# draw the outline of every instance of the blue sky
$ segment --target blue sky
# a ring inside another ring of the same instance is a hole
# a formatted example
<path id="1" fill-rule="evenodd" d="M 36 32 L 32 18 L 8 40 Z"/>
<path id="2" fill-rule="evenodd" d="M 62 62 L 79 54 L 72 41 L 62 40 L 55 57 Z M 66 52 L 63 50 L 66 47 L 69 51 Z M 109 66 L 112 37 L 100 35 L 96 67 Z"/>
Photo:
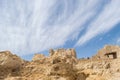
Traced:
<path id="1" fill-rule="evenodd" d="M 108 44 L 116 45 L 120 45 L 120 0 L 0 0 L 0 49 L 1 51 L 5 50 L 9 50 L 25 59 L 30 60 L 34 53 L 42 53 L 46 55 L 48 55 L 48 50 L 52 48 L 54 49 L 61 48 L 75 48 L 78 56 L 78 58 L 87 57 L 94 55 L 101 48 L 105 45 Z"/>

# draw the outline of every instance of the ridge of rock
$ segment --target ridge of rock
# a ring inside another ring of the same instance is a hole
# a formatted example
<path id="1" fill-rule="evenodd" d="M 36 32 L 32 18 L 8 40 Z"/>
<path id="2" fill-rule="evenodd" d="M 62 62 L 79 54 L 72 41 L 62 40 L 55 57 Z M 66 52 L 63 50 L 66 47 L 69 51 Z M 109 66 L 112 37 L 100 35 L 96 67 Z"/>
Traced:
<path id="1" fill-rule="evenodd" d="M 49 51 L 49 56 L 46 56 L 42 54 L 35 54 L 32 60 L 33 61 L 26 61 L 22 59 L 16 55 L 13 54 L 9 51 L 4 51 L 0 52 L 0 80 L 119 80 L 120 78 L 120 66 L 119 68 L 120 62 L 120 47 L 118 46 L 107 45 L 100 50 L 99 50 L 97 54 L 90 58 L 84 59 L 77 59 L 76 51 L 73 49 L 59 49 L 55 50 L 51 49 Z"/>

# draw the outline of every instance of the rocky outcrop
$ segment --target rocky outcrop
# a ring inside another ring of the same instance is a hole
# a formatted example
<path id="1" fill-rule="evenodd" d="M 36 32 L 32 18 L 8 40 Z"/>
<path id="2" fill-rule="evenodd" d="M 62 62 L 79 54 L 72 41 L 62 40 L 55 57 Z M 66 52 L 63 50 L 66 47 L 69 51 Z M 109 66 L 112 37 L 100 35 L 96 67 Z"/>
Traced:
<path id="1" fill-rule="evenodd" d="M 120 59 L 119 57 L 111 59 L 105 55 L 107 53 L 109 56 L 109 52 L 111 56 L 111 53 L 116 51 L 117 54 L 119 54 L 119 47 L 109 46 L 105 46 L 104 48 L 99 51 L 98 52 L 94 57 L 87 59 L 77 59 L 75 50 L 73 49 L 60 49 L 56 50 L 50 49 L 49 52 L 49 56 L 47 56 L 47 57 L 42 54 L 35 54 L 32 60 L 33 61 L 25 61 L 21 59 L 21 58 L 17 56 L 12 54 L 10 51 L 6 51 L 0 52 L 0 80 L 119 80 L 120 78 L 120 66 L 119 68 L 120 63 Z"/>
<path id="2" fill-rule="evenodd" d="M 24 62 L 21 58 L 17 56 L 12 54 L 10 51 L 2 51 L 4 52 L 0 52 L 0 66 L 4 66 L 5 67 L 14 69 L 17 68 L 21 67 Z"/>
<path id="3" fill-rule="evenodd" d="M 19 57 L 17 55 L 13 55 L 10 51 L 2 51 L 4 52 L 0 52 L 0 77 L 1 79 L 7 76 L 11 76 L 12 74 L 12 76 L 19 75 L 20 68 L 24 65 L 24 60 L 23 60 Z"/>

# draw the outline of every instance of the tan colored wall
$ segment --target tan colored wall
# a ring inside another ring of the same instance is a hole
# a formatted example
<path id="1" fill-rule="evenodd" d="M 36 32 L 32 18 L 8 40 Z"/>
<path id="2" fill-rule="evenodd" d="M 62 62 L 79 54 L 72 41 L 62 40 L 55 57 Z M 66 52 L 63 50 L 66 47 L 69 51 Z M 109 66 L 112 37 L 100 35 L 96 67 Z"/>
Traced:
<path id="1" fill-rule="evenodd" d="M 120 58 L 120 47 L 119 46 L 107 45 L 105 46 L 103 46 L 105 47 L 98 51 L 98 53 L 94 56 L 91 58 L 93 59 L 107 59 L 109 57 L 105 56 L 106 53 L 110 53 L 115 52 L 117 53 L 117 58 Z"/>
<path id="2" fill-rule="evenodd" d="M 56 50 L 50 49 L 49 53 L 51 57 L 52 56 L 59 56 L 63 57 L 67 56 L 71 56 L 76 58 L 76 51 L 73 49 L 60 49 Z"/>

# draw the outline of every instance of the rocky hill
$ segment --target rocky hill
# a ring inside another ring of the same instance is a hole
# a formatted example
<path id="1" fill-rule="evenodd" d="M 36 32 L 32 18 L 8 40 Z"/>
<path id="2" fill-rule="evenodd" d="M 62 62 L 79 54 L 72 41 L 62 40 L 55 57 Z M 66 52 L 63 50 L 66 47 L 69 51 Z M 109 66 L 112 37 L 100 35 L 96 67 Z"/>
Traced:
<path id="1" fill-rule="evenodd" d="M 108 46 L 108 45 L 103 48 L 104 49 L 99 50 L 97 54 L 90 58 L 86 59 L 77 59 L 76 51 L 73 49 L 60 49 L 56 50 L 50 49 L 49 52 L 49 56 L 46 56 L 42 54 L 35 54 L 32 60 L 33 61 L 26 61 L 22 59 L 16 55 L 12 54 L 10 51 L 6 51 L 0 52 L 0 80 L 120 80 L 120 56 L 119 58 L 120 47 L 118 46 Z"/>

